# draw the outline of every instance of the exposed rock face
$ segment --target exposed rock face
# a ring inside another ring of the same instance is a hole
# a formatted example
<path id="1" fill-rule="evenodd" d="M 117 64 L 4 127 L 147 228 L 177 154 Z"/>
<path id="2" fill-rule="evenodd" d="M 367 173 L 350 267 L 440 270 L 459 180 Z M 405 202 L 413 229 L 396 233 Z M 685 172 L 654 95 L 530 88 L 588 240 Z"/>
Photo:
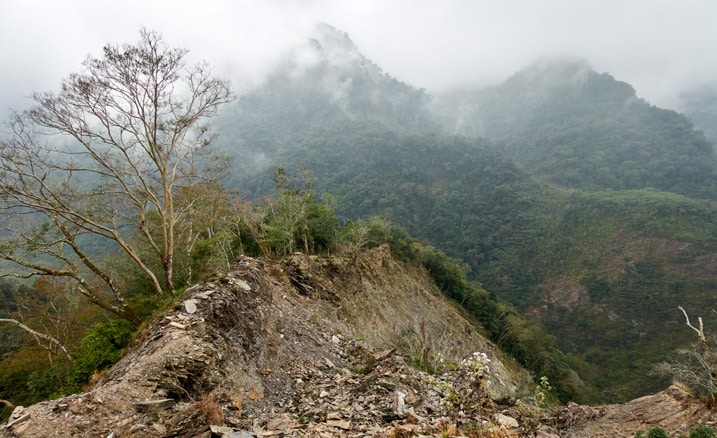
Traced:
<path id="1" fill-rule="evenodd" d="M 443 374 L 429 374 L 407 364 L 412 360 L 428 360 L 438 370 L 447 363 L 456 364 L 476 351 L 485 352 L 489 368 L 479 383 L 489 385 L 493 394 L 508 400 L 516 393 L 516 374 L 506 370 L 494 349 L 461 313 L 437 293 L 425 273 L 395 262 L 386 248 L 379 248 L 351 259 L 335 258 L 312 260 L 299 255 L 283 263 L 242 258 L 223 279 L 189 288 L 174 309 L 145 329 L 125 356 L 91 391 L 18 409 L 0 432 L 0 436 L 46 437 L 61 436 L 214 436 L 385 436 L 398 426 L 410 431 L 436 432 L 468 422 L 483 421 L 468 416 L 473 408 L 456 405 L 473 393 L 465 369 Z M 452 396 L 457 403 L 445 402 Z"/>
<path id="2" fill-rule="evenodd" d="M 666 429 L 670 436 L 676 437 L 687 436 L 691 428 L 697 424 L 706 424 L 714 427 L 717 417 L 712 410 L 689 394 L 681 385 L 676 384 L 659 393 L 639 398 L 623 404 L 598 407 L 589 407 L 573 405 L 566 407 L 559 417 L 563 428 L 572 432 L 572 436 L 601 438 L 616 437 L 633 437 L 637 431 L 646 431 L 655 426 L 660 426 Z"/>

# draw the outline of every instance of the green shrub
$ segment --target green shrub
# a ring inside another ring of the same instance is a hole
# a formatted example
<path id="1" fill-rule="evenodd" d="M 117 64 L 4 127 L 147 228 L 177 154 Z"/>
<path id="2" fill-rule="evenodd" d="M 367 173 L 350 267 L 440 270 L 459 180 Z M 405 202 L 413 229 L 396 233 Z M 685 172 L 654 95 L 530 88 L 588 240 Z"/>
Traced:
<path id="1" fill-rule="evenodd" d="M 660 427 L 654 427 L 649 430 L 647 434 L 647 438 L 669 438 L 669 436 L 664 428 Z"/>
<path id="2" fill-rule="evenodd" d="M 689 434 L 689 438 L 717 438 L 717 432 L 712 428 L 708 426 L 699 424 L 695 426 L 691 429 Z"/>
<path id="3" fill-rule="evenodd" d="M 68 391 L 77 391 L 84 385 L 95 372 L 101 371 L 109 367 L 121 358 L 123 349 L 127 346 L 135 330 L 134 324 L 124 319 L 116 319 L 108 322 L 97 324 L 94 328 L 89 330 L 81 342 L 79 355 L 73 365 L 72 373 L 68 381 Z"/>
<path id="4" fill-rule="evenodd" d="M 45 370 L 33 371 L 28 377 L 27 384 L 28 392 L 34 401 L 46 400 L 56 395 L 60 392 L 69 371 L 67 366 L 54 366 Z"/>

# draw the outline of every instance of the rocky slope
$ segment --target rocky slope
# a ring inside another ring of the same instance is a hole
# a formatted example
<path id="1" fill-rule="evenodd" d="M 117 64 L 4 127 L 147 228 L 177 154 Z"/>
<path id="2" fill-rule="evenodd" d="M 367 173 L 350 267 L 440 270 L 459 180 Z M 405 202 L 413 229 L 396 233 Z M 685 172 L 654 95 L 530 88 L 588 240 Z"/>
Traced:
<path id="1" fill-rule="evenodd" d="M 440 369 L 443 363 L 457 363 L 476 352 L 485 352 L 491 370 L 484 376 L 494 394 L 507 399 L 517 394 L 516 373 L 509 370 L 471 322 L 439 295 L 424 272 L 395 262 L 385 246 L 350 259 L 336 258 L 314 260 L 298 255 L 284 263 L 242 258 L 226 276 L 210 283 L 196 285 L 185 292 L 181 303 L 143 330 L 127 355 L 88 392 L 16 410 L 0 436 L 195 436 L 210 433 L 210 424 L 263 435 L 342 434 L 381 434 L 404 423 L 426 431 L 446 427 L 441 420 L 454 409 L 442 402 L 454 384 L 450 377 L 425 373 L 408 365 L 409 361 L 424 360 L 433 368 Z"/>
<path id="2" fill-rule="evenodd" d="M 481 336 L 479 329 L 439 294 L 424 271 L 395 262 L 385 246 L 351 258 L 310 259 L 300 254 L 284 262 L 241 258 L 226 276 L 188 289 L 178 304 L 143 330 L 128 353 L 87 392 L 18 409 L 0 430 L 0 437 L 87 436 L 95 437 L 292 436 L 326 437 L 341 436 L 547 436 L 629 436 L 656 423 L 680 431 L 697 421 L 709 421 L 710 411 L 675 387 L 658 396 L 622 406 L 595 407 L 573 406 L 542 410 L 515 398 L 530 398 L 534 385 Z M 417 369 L 416 362 L 432 373 Z"/>

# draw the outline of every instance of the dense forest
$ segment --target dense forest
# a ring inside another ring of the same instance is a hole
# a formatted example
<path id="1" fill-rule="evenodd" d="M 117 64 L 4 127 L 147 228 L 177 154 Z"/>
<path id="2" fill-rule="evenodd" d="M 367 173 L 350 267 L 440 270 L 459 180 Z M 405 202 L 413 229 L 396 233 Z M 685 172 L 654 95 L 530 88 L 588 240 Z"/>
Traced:
<path id="1" fill-rule="evenodd" d="M 503 144 L 506 152 L 538 178 L 564 186 L 589 190 L 610 189 L 619 190 L 649 187 L 699 198 L 715 199 L 715 159 L 712 145 L 687 117 L 671 110 L 656 107 L 637 97 L 635 90 L 628 84 L 617 80 L 607 73 L 597 73 L 590 68 L 586 61 L 578 59 L 546 59 L 527 67 L 497 86 L 479 90 L 462 90 L 440 98 L 437 103 L 446 125 L 457 133 L 470 136 L 482 136 Z"/>

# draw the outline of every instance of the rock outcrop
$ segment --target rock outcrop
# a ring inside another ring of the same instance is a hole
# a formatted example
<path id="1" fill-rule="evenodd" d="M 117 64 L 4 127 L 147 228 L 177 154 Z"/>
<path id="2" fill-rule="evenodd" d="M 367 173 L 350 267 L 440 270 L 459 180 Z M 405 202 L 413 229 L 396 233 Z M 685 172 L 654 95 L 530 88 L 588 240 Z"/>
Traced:
<path id="1" fill-rule="evenodd" d="M 717 414 L 704 403 L 694 398 L 682 385 L 674 384 L 665 390 L 655 394 L 639 398 L 623 404 L 594 407 L 580 406 L 572 404 L 563 409 L 558 418 L 562 429 L 570 432 L 576 437 L 610 438 L 617 437 L 632 437 L 639 431 L 645 431 L 657 426 L 663 427 L 673 437 L 687 436 L 691 428 L 698 423 L 714 427 L 717 421 Z"/>

